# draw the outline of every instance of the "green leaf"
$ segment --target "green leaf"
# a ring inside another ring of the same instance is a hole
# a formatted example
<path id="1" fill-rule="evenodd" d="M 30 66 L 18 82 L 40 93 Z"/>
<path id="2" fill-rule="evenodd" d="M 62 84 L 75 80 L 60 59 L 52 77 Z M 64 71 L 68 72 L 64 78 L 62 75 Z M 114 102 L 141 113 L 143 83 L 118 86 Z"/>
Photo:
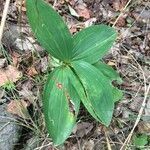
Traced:
<path id="1" fill-rule="evenodd" d="M 78 94 L 80 98 L 80 100 L 84 100 L 84 105 L 87 106 L 89 105 L 88 98 L 86 95 L 84 88 L 81 81 L 80 80 L 80 79 L 73 68 L 70 67 L 70 69 L 66 70 L 69 77 L 69 79 L 72 84 L 72 85 Z M 90 107 L 89 106 L 90 113 L 91 111 L 92 116 L 98 120 L 99 120 L 93 109 Z"/>
<path id="2" fill-rule="evenodd" d="M 44 90 L 43 103 L 43 107 L 45 118 L 46 123 L 49 134 L 53 140 L 53 141 L 55 145 L 59 145 L 61 144 L 67 139 L 71 132 L 75 124 L 75 123 L 79 109 L 80 104 L 80 100 L 78 95 L 75 89 L 71 83 L 70 81 L 68 72 L 69 68 L 65 67 L 61 67 L 54 70 L 50 75 L 48 79 Z"/>
<path id="3" fill-rule="evenodd" d="M 83 86 L 81 81 L 80 80 L 79 76 L 78 76 L 73 68 L 71 68 L 71 71 L 70 69 L 68 73 L 70 76 L 69 75 L 70 82 L 71 82 L 73 86 L 76 90 L 80 98 L 80 100 L 84 101 L 84 104 L 87 108 L 89 105 L 89 103 L 88 100 L 89 102 L 88 98 L 90 98 L 86 96 L 86 93 L 84 89 L 84 86 Z M 99 120 L 97 116 L 92 108 L 93 107 L 89 107 L 88 109 L 91 114 L 95 119 L 96 117 L 96 120 Z"/>
<path id="4" fill-rule="evenodd" d="M 71 59 L 72 55 L 73 40 L 71 35 L 66 25 L 63 21 L 61 17 L 52 7 L 42 0 L 26 0 L 27 12 L 28 19 L 31 26 L 32 30 L 40 43 L 49 53 L 58 59 L 68 62 Z"/>
<path id="5" fill-rule="evenodd" d="M 112 45 L 116 38 L 116 33 L 114 29 L 108 26 L 104 25 L 96 25 L 89 27 L 85 29 L 84 29 L 78 33 L 73 37 L 74 41 L 73 56 L 73 60 L 78 60 L 82 59 L 82 60 L 87 62 L 91 64 L 95 63 L 96 62 L 106 54 L 106 53 Z"/>
<path id="6" fill-rule="evenodd" d="M 104 125 L 108 126 L 109 125 L 112 118 L 113 111 L 114 107 L 114 103 L 112 93 L 111 88 L 107 79 L 103 74 L 98 71 L 95 67 L 90 64 L 83 61 L 76 61 L 72 63 L 72 66 L 74 69 L 81 82 L 83 87 L 86 94 L 87 99 L 81 99 L 83 103 L 92 116 L 99 121 L 101 121 Z"/>
<path id="7" fill-rule="evenodd" d="M 118 83 L 122 83 L 122 79 L 121 79 L 119 74 L 111 67 L 108 65 L 104 63 L 99 61 L 100 62 L 95 63 L 94 66 L 107 77 L 110 81 L 114 81 L 115 79 Z"/>
<path id="8" fill-rule="evenodd" d="M 109 81 L 113 96 L 114 102 L 118 101 L 119 100 L 123 97 L 123 95 L 122 91 L 112 85 L 112 81 L 116 81 L 121 84 L 122 82 L 122 80 L 119 75 L 113 68 L 109 66 L 104 63 L 100 62 L 98 62 L 93 65 L 96 67 L 106 78 L 107 76 L 107 78 Z"/>
<path id="9" fill-rule="evenodd" d="M 145 146 L 147 143 L 148 145 L 148 136 L 144 134 L 143 134 L 139 136 L 134 136 L 133 139 L 133 143 L 137 148 L 141 148 Z"/>
<path id="10" fill-rule="evenodd" d="M 123 98 L 123 94 L 121 90 L 120 90 L 116 87 L 112 86 L 112 90 L 113 98 L 114 102 L 116 102 L 122 99 Z"/>

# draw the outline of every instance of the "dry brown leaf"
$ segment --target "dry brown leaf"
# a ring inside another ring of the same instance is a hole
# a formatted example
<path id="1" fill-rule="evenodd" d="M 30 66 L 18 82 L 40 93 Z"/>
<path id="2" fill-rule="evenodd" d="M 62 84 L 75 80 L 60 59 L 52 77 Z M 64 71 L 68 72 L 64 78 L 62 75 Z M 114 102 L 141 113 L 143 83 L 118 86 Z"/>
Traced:
<path id="1" fill-rule="evenodd" d="M 27 119 L 29 118 L 29 114 L 27 108 L 30 104 L 23 100 L 12 100 L 7 106 L 7 111 L 12 114 L 16 115 L 22 118 Z"/>
<path id="2" fill-rule="evenodd" d="M 129 105 L 129 107 L 132 111 L 139 112 L 140 109 L 143 101 L 143 98 L 141 97 L 137 97 L 132 100 L 132 101 Z"/>
<path id="3" fill-rule="evenodd" d="M 17 70 L 17 68 L 10 65 L 5 69 L 0 69 L 0 86 L 2 86 L 10 82 L 15 82 L 19 80 L 22 76 L 22 73 L 21 72 Z"/>
<path id="4" fill-rule="evenodd" d="M 32 90 L 31 90 L 26 86 L 27 87 L 23 87 L 21 91 L 19 91 L 19 95 L 24 99 L 30 101 L 30 103 L 34 104 L 34 102 L 36 98 L 33 93 Z"/>
<path id="5" fill-rule="evenodd" d="M 76 2 L 74 1 L 76 0 L 68 0 L 68 3 L 72 6 L 74 6 Z"/>
<path id="6" fill-rule="evenodd" d="M 90 139 L 92 140 L 85 140 L 82 147 L 83 150 L 93 150 L 95 145 L 94 140 Z"/>
<path id="7" fill-rule="evenodd" d="M 76 25 L 72 25 L 70 28 L 70 32 L 73 34 L 77 32 L 77 26 Z"/>
<path id="8" fill-rule="evenodd" d="M 76 7 L 77 12 L 79 16 L 85 18 L 85 19 L 89 19 L 90 17 L 90 12 L 84 5 L 80 4 Z"/>
<path id="9" fill-rule="evenodd" d="M 120 17 L 117 22 L 116 25 L 118 27 L 124 27 L 126 25 L 126 21 L 124 17 Z"/>
<path id="10" fill-rule="evenodd" d="M 16 0 L 16 6 L 20 12 L 21 9 L 21 11 L 26 12 L 25 1 L 26 0 Z"/>
<path id="11" fill-rule="evenodd" d="M 13 66 L 16 66 L 16 68 L 19 63 L 21 59 L 19 54 L 17 52 L 13 52 L 12 55 Z"/>
<path id="12" fill-rule="evenodd" d="M 114 0 L 112 6 L 113 4 L 113 8 L 117 11 L 119 11 L 123 10 L 123 9 L 127 3 L 128 0 Z"/>
<path id="13" fill-rule="evenodd" d="M 143 121 L 138 124 L 138 129 L 139 133 L 147 134 L 150 135 L 150 122 L 147 122 Z"/>
<path id="14" fill-rule="evenodd" d="M 38 73 L 35 68 L 36 67 L 32 66 L 28 68 L 27 72 L 28 76 L 31 76 L 32 77 L 38 74 Z"/>
<path id="15" fill-rule="evenodd" d="M 77 137 L 81 137 L 81 138 L 89 133 L 93 128 L 93 123 L 85 122 L 80 122 L 82 123 L 78 123 L 76 129 L 74 129 L 74 133 L 76 133 Z"/>

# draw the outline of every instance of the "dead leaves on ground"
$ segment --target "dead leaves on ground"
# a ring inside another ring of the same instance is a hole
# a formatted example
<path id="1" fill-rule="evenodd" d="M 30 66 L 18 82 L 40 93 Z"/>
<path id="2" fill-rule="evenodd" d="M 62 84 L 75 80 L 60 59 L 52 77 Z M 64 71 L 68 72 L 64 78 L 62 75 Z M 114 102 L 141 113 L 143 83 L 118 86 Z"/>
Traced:
<path id="1" fill-rule="evenodd" d="M 122 11 L 126 5 L 128 1 L 129 0 L 114 0 L 112 4 L 113 8 L 117 11 Z"/>
<path id="2" fill-rule="evenodd" d="M 26 0 L 16 0 L 15 4 L 18 10 L 24 12 L 26 12 L 25 1 Z"/>
<path id="3" fill-rule="evenodd" d="M 38 73 L 35 67 L 33 66 L 32 66 L 28 68 L 27 71 L 27 75 L 31 77 L 32 77 L 38 74 Z"/>
<path id="4" fill-rule="evenodd" d="M 112 24 L 114 23 L 118 15 L 124 8 L 128 1 L 129 0 L 105 0 L 100 2 L 99 0 L 95 1 L 86 0 L 82 1 L 70 0 L 62 0 L 56 1 L 57 5 L 54 6 L 57 7 L 58 12 L 66 19 L 69 26 L 70 30 L 73 34 L 77 32 L 81 29 L 89 26 L 96 22 L 97 23 L 102 22 Z M 121 118 L 122 121 L 130 120 L 132 123 L 130 116 L 139 111 L 143 97 L 138 96 L 137 97 L 135 93 L 141 84 L 137 84 L 142 81 L 141 74 L 138 73 L 138 81 L 135 81 L 137 70 L 132 68 L 130 68 L 132 63 L 132 58 L 129 57 L 122 48 L 120 43 L 114 47 L 113 59 L 109 58 L 107 62 L 110 66 L 117 67 L 123 75 L 126 80 L 122 87 L 124 89 L 129 93 L 125 99 L 117 105 L 116 112 L 116 118 L 119 120 Z M 12 57 L 12 65 L 15 66 L 10 72 L 14 73 L 8 73 L 10 77 L 9 80 L 2 76 L 3 79 L 0 78 L 0 86 L 6 82 L 10 81 L 10 78 L 14 82 L 18 81 L 18 67 L 20 67 L 22 72 L 28 78 L 27 81 L 32 80 L 37 74 L 46 73 L 48 62 L 47 58 L 44 54 L 38 61 L 36 60 L 40 58 L 33 57 L 27 58 L 29 56 L 21 56 L 14 53 Z M 24 83 L 20 82 L 20 87 L 17 86 L 18 94 L 20 100 L 12 100 L 8 105 L 7 111 L 22 118 L 28 118 L 28 113 L 27 108 L 29 104 L 25 100 L 34 105 L 37 101 L 38 97 L 37 90 L 40 86 L 36 89 L 33 89 L 33 86 L 36 87 L 35 83 L 31 83 L 23 85 Z M 138 61 L 142 62 L 142 57 L 148 59 L 148 54 L 149 47 L 148 41 L 143 45 L 143 40 L 139 41 L 139 37 L 150 39 L 150 35 L 148 38 L 145 37 L 146 32 L 146 31 L 138 27 L 135 22 L 133 29 L 132 26 L 128 32 L 128 37 L 121 37 L 126 45 L 122 45 L 125 46 L 130 47 L 130 51 L 135 57 Z M 138 21 L 148 20 L 150 15 L 148 10 L 138 11 L 138 6 L 136 11 L 131 12 L 129 11 L 124 13 L 118 20 L 116 24 L 117 27 L 121 27 L 119 32 L 123 33 L 133 21 Z M 103 132 L 101 127 L 95 129 L 95 124 L 87 122 L 78 123 L 75 133 L 76 137 L 83 140 L 87 137 L 94 131 L 94 137 L 99 137 Z M 138 128 L 138 133 L 148 133 L 150 130 L 150 125 L 148 120 L 144 120 L 139 123 Z M 83 145 L 84 149 L 89 148 L 94 145 L 92 140 L 85 140 Z M 113 136 L 120 136 L 119 132 L 122 131 L 126 134 L 122 129 L 119 121 L 114 127 L 116 127 L 118 123 L 120 127 L 117 127 L 117 132 L 113 133 Z M 147 102 L 147 106 L 143 115 L 142 119 L 150 114 L 149 107 L 150 109 L 150 104 Z M 9 66 L 4 69 L 0 69 L 0 75 L 5 73 L 9 70 Z M 3 62 L 7 60 L 2 60 L 0 63 L 0 68 L 6 67 Z M 39 48 L 34 48 L 41 54 L 42 49 L 39 45 Z M 18 11 L 20 8 L 20 4 L 19 0 L 17 0 L 17 5 Z M 45 0 L 53 4 L 54 0 Z M 90 4 L 95 3 L 94 7 L 90 6 Z M 0 97 L 3 97 L 3 93 L 0 92 Z M 22 11 L 25 12 L 24 6 L 23 4 Z M 102 145 L 102 141 L 100 141 L 98 145 Z M 138 50 L 141 52 L 138 52 L 136 57 L 136 51 Z M 99 146 L 94 142 L 95 147 Z M 142 88 L 139 93 L 143 93 Z M 106 5 L 104 5 L 104 1 L 106 1 Z M 142 23 L 141 26 L 146 27 Z M 143 55 L 147 52 L 147 56 Z M 73 150 L 73 146 L 69 148 Z M 25 50 L 25 53 L 30 52 Z M 133 83 L 130 82 L 133 78 Z M 69 11 L 69 4 L 71 8 Z M 79 146 L 75 146 L 76 149 Z M 96 149 L 102 149 L 101 147 Z M 147 72 L 149 70 L 147 67 Z M 145 48 L 141 47 L 146 46 Z M 30 43 L 34 43 L 34 41 Z M 132 99 L 132 101 L 128 102 Z M 39 63 L 34 62 L 36 61 Z M 138 44 L 141 43 L 141 45 Z M 27 49 L 30 50 L 30 48 Z"/>
<path id="5" fill-rule="evenodd" d="M 17 68 L 10 65 L 8 65 L 6 69 L 0 69 L 0 87 L 8 83 L 13 82 L 14 83 L 19 80 L 22 76 L 22 72 L 20 70 L 19 72 Z"/>
<path id="6" fill-rule="evenodd" d="M 25 119 L 29 119 L 30 116 L 28 112 L 27 108 L 29 105 L 30 104 L 23 100 L 12 100 L 7 106 L 7 111 L 12 114 L 15 115 L 19 116 L 20 117 Z"/>
<path id="7" fill-rule="evenodd" d="M 84 18 L 85 19 L 89 19 L 90 17 L 90 13 L 89 9 L 87 9 L 86 5 L 82 4 L 80 4 L 76 6 L 76 9 L 79 16 Z"/>
<path id="8" fill-rule="evenodd" d="M 85 19 L 89 19 L 90 17 L 90 11 L 87 7 L 85 3 L 80 3 L 76 5 L 71 5 L 73 6 L 69 5 L 68 6 L 69 10 L 71 15 L 76 17 L 79 18 L 80 17 Z"/>
<path id="9" fill-rule="evenodd" d="M 138 125 L 138 129 L 139 133 L 150 135 L 150 131 L 149 133 L 150 129 L 150 122 L 145 121 L 141 121 Z"/>
<path id="10" fill-rule="evenodd" d="M 80 122 L 80 124 L 79 122 L 74 130 L 74 132 L 79 139 L 79 137 L 82 138 L 87 135 L 89 134 L 87 133 L 91 133 L 90 132 L 93 128 L 93 126 L 94 128 L 93 123 L 85 122 Z"/>

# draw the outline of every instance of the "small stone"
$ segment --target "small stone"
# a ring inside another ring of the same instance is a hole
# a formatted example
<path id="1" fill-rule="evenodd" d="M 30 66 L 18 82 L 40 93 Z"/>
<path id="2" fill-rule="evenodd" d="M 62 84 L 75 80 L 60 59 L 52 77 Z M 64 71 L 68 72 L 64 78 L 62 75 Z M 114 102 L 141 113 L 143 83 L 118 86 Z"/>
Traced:
<path id="1" fill-rule="evenodd" d="M 0 113 L 1 111 L 0 120 L 0 150 L 11 150 L 15 149 L 15 145 L 17 145 L 18 140 L 19 142 L 21 128 L 16 122 L 16 120 L 13 115 L 9 114 L 6 110 L 6 105 L 0 105 Z"/>
<path id="2" fill-rule="evenodd" d="M 0 58 L 0 68 L 3 68 L 6 62 L 6 58 Z"/>

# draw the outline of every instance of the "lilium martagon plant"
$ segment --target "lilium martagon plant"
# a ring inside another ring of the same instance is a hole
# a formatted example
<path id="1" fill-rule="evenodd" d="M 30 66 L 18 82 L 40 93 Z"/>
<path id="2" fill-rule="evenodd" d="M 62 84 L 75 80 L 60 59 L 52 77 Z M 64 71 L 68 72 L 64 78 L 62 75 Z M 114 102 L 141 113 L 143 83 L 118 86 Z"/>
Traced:
<path id="1" fill-rule="evenodd" d="M 122 92 L 116 87 L 112 86 L 112 81 L 116 80 L 118 83 L 122 83 L 118 73 L 109 66 L 101 61 L 103 57 L 108 51 L 111 47 L 117 36 L 116 31 L 112 27 L 101 24 L 102 25 L 94 25 L 84 29 L 72 36 L 67 26 L 64 22 L 62 18 L 49 4 L 42 0 L 26 0 L 27 14 L 30 25 L 35 36 L 39 42 L 43 47 L 49 54 L 62 62 L 62 65 L 58 66 L 50 73 L 44 88 L 43 99 L 43 107 L 45 119 L 46 124 L 48 132 L 53 141 L 54 145 L 59 145 L 63 143 L 68 138 L 72 131 L 76 123 L 77 116 L 79 111 L 81 101 L 85 107 L 90 114 L 94 118 L 105 126 L 109 126 L 112 118 L 114 107 L 115 102 L 122 98 Z"/>

